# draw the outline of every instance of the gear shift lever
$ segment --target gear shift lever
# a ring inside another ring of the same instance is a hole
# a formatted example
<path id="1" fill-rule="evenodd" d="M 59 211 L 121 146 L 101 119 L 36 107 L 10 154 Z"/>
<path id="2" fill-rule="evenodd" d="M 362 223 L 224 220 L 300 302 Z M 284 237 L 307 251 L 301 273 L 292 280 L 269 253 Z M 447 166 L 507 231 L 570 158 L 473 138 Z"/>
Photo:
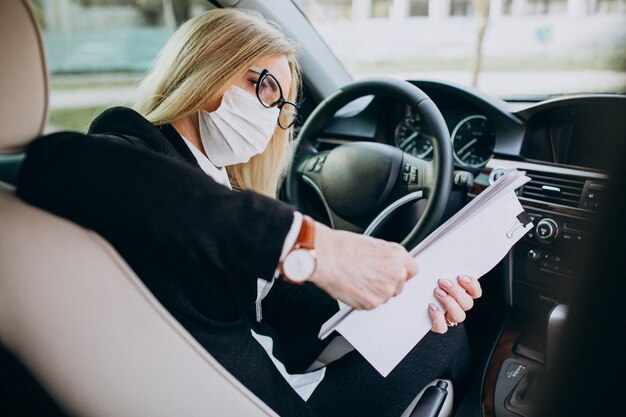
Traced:
<path id="1" fill-rule="evenodd" d="M 546 339 L 546 370 L 553 370 L 558 351 L 558 343 L 562 338 L 563 328 L 567 315 L 568 309 L 566 305 L 560 304 L 554 307 L 549 316 Z"/>
<path id="2" fill-rule="evenodd" d="M 495 400 L 496 416 L 501 417 L 531 417 L 543 399 L 546 386 L 547 371 L 554 368 L 555 363 L 559 350 L 558 344 L 562 337 L 562 332 L 567 313 L 567 306 L 558 304 L 550 313 L 547 321 L 546 344 L 544 355 L 545 361 L 545 367 L 538 362 L 515 358 L 509 358 L 504 361 L 496 386 Z"/>

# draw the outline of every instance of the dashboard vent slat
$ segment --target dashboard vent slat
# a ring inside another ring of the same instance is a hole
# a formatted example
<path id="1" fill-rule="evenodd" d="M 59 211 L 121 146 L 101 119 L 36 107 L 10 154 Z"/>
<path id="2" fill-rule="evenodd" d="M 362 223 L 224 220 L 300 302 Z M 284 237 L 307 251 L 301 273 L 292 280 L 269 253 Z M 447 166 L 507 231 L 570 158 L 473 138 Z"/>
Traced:
<path id="1" fill-rule="evenodd" d="M 586 180 L 585 178 L 566 175 L 532 171 L 527 171 L 527 174 L 531 179 L 522 189 L 521 197 L 524 197 L 545 202 L 573 207 L 579 207 L 580 201 Z"/>

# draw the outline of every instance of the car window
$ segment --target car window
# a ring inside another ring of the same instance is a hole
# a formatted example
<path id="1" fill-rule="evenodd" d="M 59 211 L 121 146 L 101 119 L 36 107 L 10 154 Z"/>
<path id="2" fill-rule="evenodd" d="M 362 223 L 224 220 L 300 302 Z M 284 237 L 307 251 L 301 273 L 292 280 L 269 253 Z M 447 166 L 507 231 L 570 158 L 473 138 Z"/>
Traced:
<path id="1" fill-rule="evenodd" d="M 213 7 L 207 0 L 32 0 L 36 15 L 42 28 L 50 75 L 50 113 L 46 133 L 61 130 L 72 130 L 85 131 L 94 117 L 104 109 L 113 105 L 127 105 L 132 102 L 135 87 L 173 31 L 182 22 Z"/>
<path id="2" fill-rule="evenodd" d="M 548 96 L 558 94 L 626 91 L 626 0 L 294 0 L 354 77 L 359 78 L 374 75 L 389 75 L 404 79 L 439 79 L 477 87 L 488 93 L 503 97 Z"/>

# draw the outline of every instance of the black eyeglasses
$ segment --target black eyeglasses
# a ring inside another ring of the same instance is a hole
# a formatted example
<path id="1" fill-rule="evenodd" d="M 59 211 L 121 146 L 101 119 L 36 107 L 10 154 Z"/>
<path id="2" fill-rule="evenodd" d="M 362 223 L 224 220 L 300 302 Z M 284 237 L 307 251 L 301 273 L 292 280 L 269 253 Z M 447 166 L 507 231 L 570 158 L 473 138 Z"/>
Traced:
<path id="1" fill-rule="evenodd" d="M 278 107 L 280 111 L 278 118 L 278 126 L 285 130 L 292 126 L 295 122 L 297 118 L 299 109 L 297 105 L 284 99 L 283 92 L 279 82 L 272 73 L 265 69 L 254 67 L 250 69 L 250 71 L 260 74 L 256 85 L 256 94 L 258 99 L 263 106 L 267 108 Z"/>

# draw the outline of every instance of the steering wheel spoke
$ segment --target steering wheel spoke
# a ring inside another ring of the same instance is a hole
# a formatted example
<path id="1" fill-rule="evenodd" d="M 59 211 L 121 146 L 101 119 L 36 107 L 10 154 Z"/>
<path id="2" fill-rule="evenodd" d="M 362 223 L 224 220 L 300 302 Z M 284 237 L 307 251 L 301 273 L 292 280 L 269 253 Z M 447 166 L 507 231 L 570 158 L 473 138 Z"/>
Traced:
<path id="1" fill-rule="evenodd" d="M 328 203 L 321 189 L 321 177 L 318 173 L 304 172 L 300 177 L 303 183 L 310 188 L 322 204 L 326 215 L 329 222 L 329 226 L 335 229 L 348 230 L 358 233 L 362 233 L 364 229 L 363 227 L 345 219 L 333 210 Z"/>
<path id="2" fill-rule="evenodd" d="M 331 208 L 323 191 L 323 180 L 322 173 L 327 157 L 331 151 L 325 151 L 323 152 L 312 152 L 306 157 L 301 156 L 295 169 L 297 173 L 299 181 L 313 193 L 322 205 L 330 227 L 337 229 L 347 230 L 359 233 L 363 232 L 363 228 L 353 222 L 347 220 Z"/>

